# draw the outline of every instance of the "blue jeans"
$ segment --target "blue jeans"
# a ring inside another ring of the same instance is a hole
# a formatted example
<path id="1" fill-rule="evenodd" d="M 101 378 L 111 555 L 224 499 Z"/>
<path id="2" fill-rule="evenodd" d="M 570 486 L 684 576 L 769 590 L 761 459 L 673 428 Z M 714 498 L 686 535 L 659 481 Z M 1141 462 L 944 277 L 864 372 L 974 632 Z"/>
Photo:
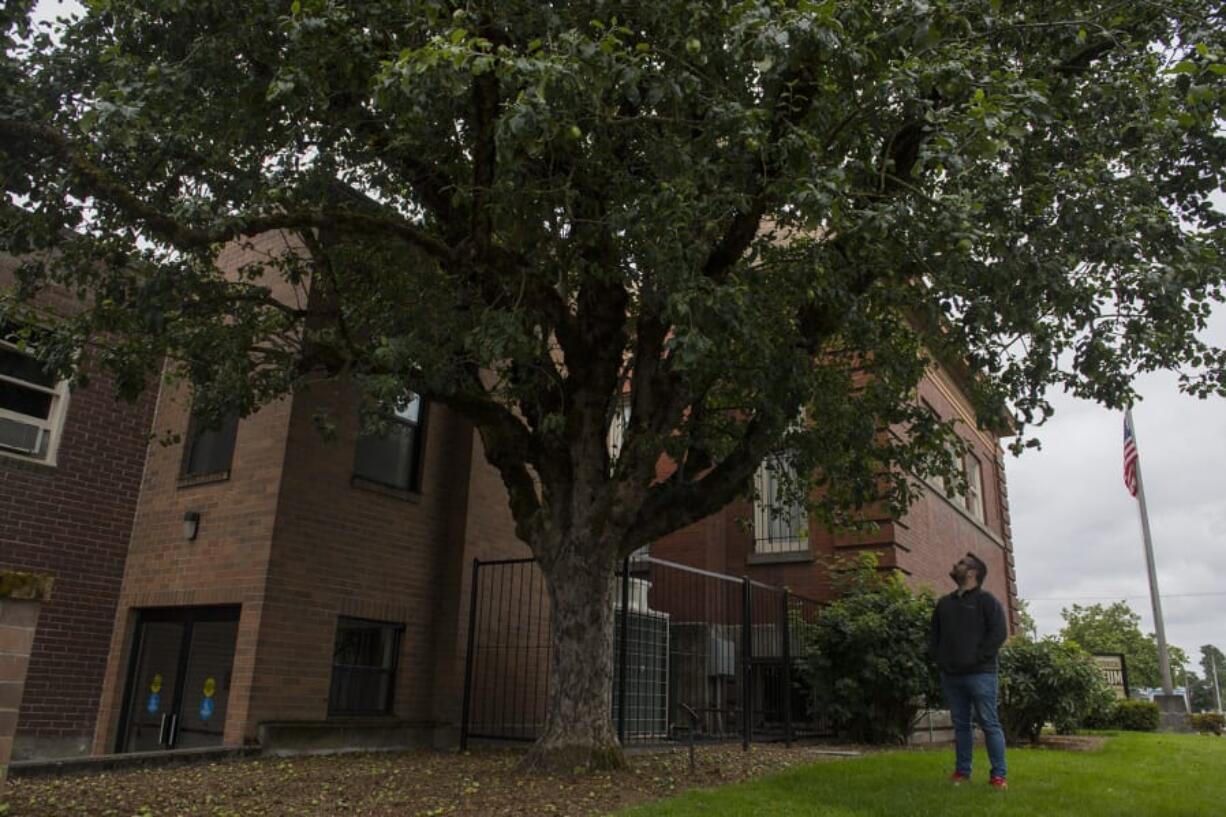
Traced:
<path id="1" fill-rule="evenodd" d="M 997 673 L 978 673 L 959 675 L 941 673 L 942 686 L 950 711 L 955 733 L 956 771 L 969 776 L 972 769 L 973 731 L 972 716 L 984 733 L 992 776 L 1006 777 L 1005 742 L 1003 732 L 997 716 Z"/>

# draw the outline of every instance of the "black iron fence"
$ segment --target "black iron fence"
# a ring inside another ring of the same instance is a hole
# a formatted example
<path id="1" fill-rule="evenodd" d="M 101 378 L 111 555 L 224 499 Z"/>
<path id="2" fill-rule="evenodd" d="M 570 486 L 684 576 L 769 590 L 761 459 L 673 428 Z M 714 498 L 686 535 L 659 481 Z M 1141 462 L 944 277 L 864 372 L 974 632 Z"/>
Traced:
<path id="1" fill-rule="evenodd" d="M 821 718 L 812 713 L 796 667 L 800 657 L 798 623 L 814 621 L 819 603 L 777 587 L 645 556 L 625 560 L 615 578 L 614 678 L 610 712 L 623 745 L 684 741 L 740 740 L 747 747 L 751 741 L 782 740 L 827 733 Z M 544 722 L 549 681 L 549 604 L 543 577 L 534 559 L 474 562 L 461 739 L 462 747 L 471 739 L 535 740 Z"/>

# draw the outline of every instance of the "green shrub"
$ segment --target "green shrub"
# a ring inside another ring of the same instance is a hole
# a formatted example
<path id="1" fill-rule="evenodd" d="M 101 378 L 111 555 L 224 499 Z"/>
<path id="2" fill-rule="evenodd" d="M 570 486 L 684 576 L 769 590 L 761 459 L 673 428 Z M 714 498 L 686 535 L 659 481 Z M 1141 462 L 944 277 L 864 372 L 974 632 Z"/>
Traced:
<path id="1" fill-rule="evenodd" d="M 1194 730 L 1200 733 L 1211 733 L 1217 735 L 1221 735 L 1226 727 L 1226 716 L 1221 713 L 1211 712 L 1195 713 L 1189 716 L 1190 724 Z"/>
<path id="2" fill-rule="evenodd" d="M 1114 727 L 1115 707 L 1118 700 L 1114 692 L 1109 688 L 1105 687 L 1101 694 L 1097 696 L 1081 720 L 1080 726 L 1089 729 L 1110 729 Z"/>
<path id="3" fill-rule="evenodd" d="M 1000 681 L 999 714 L 1007 739 L 1036 741 L 1045 723 L 1051 722 L 1059 733 L 1068 733 L 1087 719 L 1099 716 L 1109 705 L 1111 691 L 1091 657 L 1077 645 L 1052 638 L 1035 641 L 1017 638 L 1012 640 L 1002 648 L 999 661 Z"/>
<path id="4" fill-rule="evenodd" d="M 1114 726 L 1119 729 L 1131 731 L 1156 731 L 1160 722 L 1160 711 L 1157 704 L 1147 701 L 1137 701 L 1129 700 L 1118 702 L 1115 707 Z"/>
<path id="5" fill-rule="evenodd" d="M 934 601 L 929 593 L 913 593 L 898 574 L 879 574 L 874 558 L 866 555 L 851 565 L 842 565 L 835 570 L 837 599 L 823 608 L 812 624 L 794 620 L 791 627 L 797 632 L 802 686 L 808 689 L 813 712 L 829 719 L 840 734 L 854 741 L 872 743 L 903 743 L 909 736 L 918 711 L 939 699 L 939 677 L 928 656 L 928 641 Z"/>

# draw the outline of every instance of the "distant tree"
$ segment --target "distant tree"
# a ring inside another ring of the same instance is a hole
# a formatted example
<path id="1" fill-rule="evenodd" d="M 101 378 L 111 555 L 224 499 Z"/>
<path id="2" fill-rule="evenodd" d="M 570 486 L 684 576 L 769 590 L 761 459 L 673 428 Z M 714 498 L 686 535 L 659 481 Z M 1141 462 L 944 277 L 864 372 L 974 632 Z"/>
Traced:
<path id="1" fill-rule="evenodd" d="M 1200 664 L 1203 672 L 1204 683 L 1213 701 L 1208 708 L 1217 709 L 1217 693 L 1215 689 L 1215 680 L 1214 665 L 1216 665 L 1216 678 L 1219 685 L 1226 679 L 1226 657 L 1220 649 L 1210 643 L 1200 647 L 1201 659 Z"/>
<path id="2" fill-rule="evenodd" d="M 1061 610 L 1065 624 L 1060 634 L 1063 639 L 1075 642 L 1090 653 L 1124 653 L 1129 686 L 1156 687 L 1162 685 L 1155 634 L 1143 634 L 1140 628 L 1140 617 L 1124 600 L 1108 605 L 1097 604 L 1086 606 L 1077 605 Z M 1188 658 L 1183 649 L 1168 644 L 1171 667 L 1188 665 Z"/>
<path id="3" fill-rule="evenodd" d="M 1190 711 L 1195 712 L 1207 712 L 1216 709 L 1216 699 L 1212 679 L 1206 679 L 1190 671 L 1187 675 L 1187 682 Z"/>

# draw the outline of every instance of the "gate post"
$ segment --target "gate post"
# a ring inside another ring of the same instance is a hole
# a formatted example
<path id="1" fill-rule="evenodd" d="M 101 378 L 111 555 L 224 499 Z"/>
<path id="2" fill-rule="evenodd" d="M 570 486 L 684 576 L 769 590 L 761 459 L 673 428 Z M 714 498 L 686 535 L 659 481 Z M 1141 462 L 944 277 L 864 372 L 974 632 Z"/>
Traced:
<path id="1" fill-rule="evenodd" d="M 742 749 L 748 751 L 753 735 L 752 721 L 753 717 L 753 664 L 752 599 L 752 585 L 748 576 L 744 576 L 742 582 L 743 586 L 742 615 L 742 639 L 743 676 L 742 703 Z"/>
<path id="2" fill-rule="evenodd" d="M 622 577 L 620 597 L 620 627 L 618 651 L 618 701 L 617 722 L 616 727 L 619 741 L 624 747 L 626 740 L 626 723 L 628 628 L 629 582 L 629 556 L 622 561 Z"/>
<path id="3" fill-rule="evenodd" d="M 466 649 L 465 675 L 461 718 L 460 741 L 460 751 L 466 751 L 468 742 L 470 705 L 474 658 L 474 646 L 478 596 L 478 574 L 481 562 L 478 558 L 473 558 L 468 629 L 468 637 Z"/>
<path id="4" fill-rule="evenodd" d="M 783 702 L 785 737 L 785 745 L 790 748 L 792 743 L 793 730 L 792 725 L 792 691 L 791 668 L 790 633 L 790 591 L 785 587 L 782 594 L 782 610 L 783 616 L 781 626 L 782 643 L 781 648 L 783 665 L 782 669 L 783 685 Z"/>

